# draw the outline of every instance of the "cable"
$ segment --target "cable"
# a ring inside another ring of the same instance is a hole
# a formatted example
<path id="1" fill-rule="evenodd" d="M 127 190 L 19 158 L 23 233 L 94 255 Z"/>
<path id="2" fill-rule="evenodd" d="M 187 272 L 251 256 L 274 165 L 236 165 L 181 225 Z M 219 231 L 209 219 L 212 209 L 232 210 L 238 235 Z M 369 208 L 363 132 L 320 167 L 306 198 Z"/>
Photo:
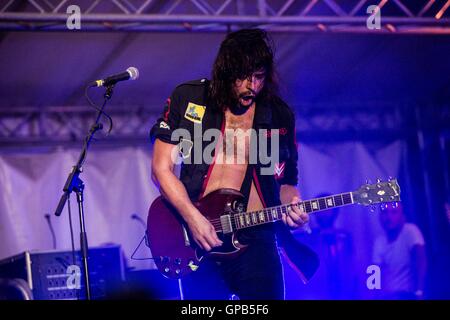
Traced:
<path id="1" fill-rule="evenodd" d="M 145 238 L 146 242 L 148 241 L 147 239 L 147 235 L 145 234 L 142 238 L 138 245 L 135 249 L 130 258 L 132 260 L 154 260 L 156 259 L 152 257 L 146 258 L 135 258 L 134 256 L 140 247 Z"/>

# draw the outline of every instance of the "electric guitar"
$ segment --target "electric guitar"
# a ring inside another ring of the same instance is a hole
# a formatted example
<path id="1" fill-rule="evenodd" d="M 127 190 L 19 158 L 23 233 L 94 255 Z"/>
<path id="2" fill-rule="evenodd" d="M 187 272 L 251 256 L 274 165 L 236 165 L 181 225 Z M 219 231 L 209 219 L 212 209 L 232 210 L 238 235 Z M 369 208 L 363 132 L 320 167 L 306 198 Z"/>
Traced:
<path id="1" fill-rule="evenodd" d="M 295 205 L 308 214 L 325 210 L 332 208 L 345 206 L 353 204 L 359 204 L 367 206 L 400 201 L 400 188 L 396 179 L 385 182 L 378 182 L 374 184 L 365 184 L 356 191 L 338 194 L 326 197 L 305 200 L 295 204 L 285 204 L 251 212 L 244 212 L 244 197 L 239 191 L 232 189 L 219 189 L 210 193 L 194 204 L 197 208 L 212 224 L 215 228 L 219 238 L 223 241 L 223 245 L 215 248 L 208 252 L 201 249 L 190 236 L 188 228 L 182 217 L 172 205 L 161 196 L 155 199 L 149 210 L 147 221 L 147 234 L 148 242 L 153 258 L 158 269 L 167 278 L 180 278 L 196 270 L 201 262 L 206 257 L 212 257 L 216 259 L 231 258 L 244 251 L 247 246 L 239 243 L 237 236 L 240 230 L 278 221 Z"/>

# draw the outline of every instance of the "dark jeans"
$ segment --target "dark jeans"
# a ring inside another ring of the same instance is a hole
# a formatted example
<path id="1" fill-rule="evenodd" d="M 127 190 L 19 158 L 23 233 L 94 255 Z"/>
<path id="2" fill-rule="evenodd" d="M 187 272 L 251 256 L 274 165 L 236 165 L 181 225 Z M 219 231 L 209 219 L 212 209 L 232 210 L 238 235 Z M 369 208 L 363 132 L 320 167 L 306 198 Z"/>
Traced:
<path id="1" fill-rule="evenodd" d="M 249 245 L 243 253 L 237 257 L 226 261 L 218 262 L 210 260 L 203 261 L 198 270 L 192 273 L 182 280 L 184 298 L 188 300 L 200 299 L 205 300 L 220 300 L 229 299 L 233 293 L 243 300 L 280 300 L 284 299 L 284 290 L 283 271 L 276 243 L 259 243 Z"/>

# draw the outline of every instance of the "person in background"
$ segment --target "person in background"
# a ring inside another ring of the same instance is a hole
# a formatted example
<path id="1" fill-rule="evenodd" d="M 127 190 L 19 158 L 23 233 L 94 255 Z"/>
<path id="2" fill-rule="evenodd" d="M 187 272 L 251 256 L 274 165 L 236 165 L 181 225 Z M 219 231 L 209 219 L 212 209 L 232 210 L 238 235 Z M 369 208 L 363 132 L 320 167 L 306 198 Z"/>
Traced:
<path id="1" fill-rule="evenodd" d="M 402 205 L 400 204 L 395 208 L 390 207 L 380 212 L 380 222 L 383 229 L 384 233 L 375 240 L 373 251 L 373 262 L 380 267 L 381 275 L 381 281 L 380 298 L 392 300 L 406 300 L 423 299 L 427 265 L 427 260 L 425 248 L 425 242 L 422 233 L 415 224 L 407 222 L 404 214 Z"/>

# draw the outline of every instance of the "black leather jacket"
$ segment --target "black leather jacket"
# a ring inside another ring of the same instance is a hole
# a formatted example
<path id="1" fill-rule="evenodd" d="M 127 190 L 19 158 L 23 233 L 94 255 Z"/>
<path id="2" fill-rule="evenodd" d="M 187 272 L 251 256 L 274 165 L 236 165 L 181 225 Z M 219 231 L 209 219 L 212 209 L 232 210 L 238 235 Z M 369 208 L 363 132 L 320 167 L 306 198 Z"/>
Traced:
<path id="1" fill-rule="evenodd" d="M 213 139 L 204 142 L 203 135 L 206 130 L 214 128 L 223 132 L 224 124 L 224 117 L 223 112 L 216 112 L 208 101 L 208 92 L 209 82 L 206 78 L 184 83 L 176 87 L 166 104 L 162 115 L 156 122 L 151 130 L 151 138 L 153 143 L 156 138 L 171 144 L 179 144 L 183 158 L 180 175 L 180 179 L 186 188 L 191 200 L 195 201 L 201 198 L 213 166 L 214 162 L 210 163 L 205 162 L 202 156 L 206 148 L 214 154 L 215 145 L 217 141 Z M 258 155 L 277 155 L 270 152 L 270 148 L 273 129 L 278 129 L 279 149 L 272 152 L 278 152 L 278 160 L 271 162 L 266 158 L 258 156 L 254 164 L 248 167 L 250 171 L 246 176 L 246 180 L 253 178 L 258 193 L 265 207 L 280 205 L 279 190 L 281 184 L 297 185 L 298 179 L 297 161 L 298 157 L 297 146 L 295 140 L 295 120 L 293 112 L 280 98 L 277 98 L 270 104 L 257 100 L 253 127 L 258 134 L 267 137 L 267 147 L 261 148 L 259 142 L 257 148 Z M 185 129 L 184 133 L 188 133 L 187 138 L 173 133 L 176 129 Z M 246 195 L 246 190 L 241 189 L 242 194 Z M 195 133 L 203 133 L 196 137 Z"/>
<path id="2" fill-rule="evenodd" d="M 206 148 L 214 153 L 217 140 L 203 141 L 205 131 L 209 129 L 220 130 L 223 134 L 224 124 L 224 113 L 215 111 L 208 99 L 209 80 L 203 79 L 184 83 L 176 87 L 166 104 L 162 115 L 151 129 L 151 140 L 159 139 L 167 143 L 178 144 L 183 160 L 180 174 L 180 178 L 193 202 L 202 197 L 214 163 L 205 163 L 202 154 Z M 280 205 L 280 186 L 284 184 L 297 186 L 298 176 L 297 162 L 298 158 L 297 145 L 295 139 L 295 120 L 293 112 L 280 98 L 276 98 L 272 103 L 257 100 L 253 126 L 254 130 L 264 129 L 270 145 L 273 129 L 279 129 L 279 150 L 273 150 L 279 154 L 277 163 L 267 164 L 258 157 L 256 163 L 248 165 L 247 173 L 240 191 L 247 199 L 250 191 L 250 184 L 253 179 L 260 198 L 265 208 Z M 278 221 L 276 224 L 268 224 L 244 230 L 240 234 L 240 242 L 265 241 L 271 242 L 277 240 L 289 259 L 300 273 L 305 281 L 309 280 L 318 268 L 319 264 L 318 256 L 311 249 L 296 241 L 290 232 Z M 175 129 L 184 129 L 188 137 L 177 136 Z M 266 152 L 260 148 L 258 139 L 258 154 Z M 195 162 L 196 151 L 199 156 Z M 196 136 L 195 131 L 202 133 Z M 263 173 L 261 169 L 269 169 Z"/>

